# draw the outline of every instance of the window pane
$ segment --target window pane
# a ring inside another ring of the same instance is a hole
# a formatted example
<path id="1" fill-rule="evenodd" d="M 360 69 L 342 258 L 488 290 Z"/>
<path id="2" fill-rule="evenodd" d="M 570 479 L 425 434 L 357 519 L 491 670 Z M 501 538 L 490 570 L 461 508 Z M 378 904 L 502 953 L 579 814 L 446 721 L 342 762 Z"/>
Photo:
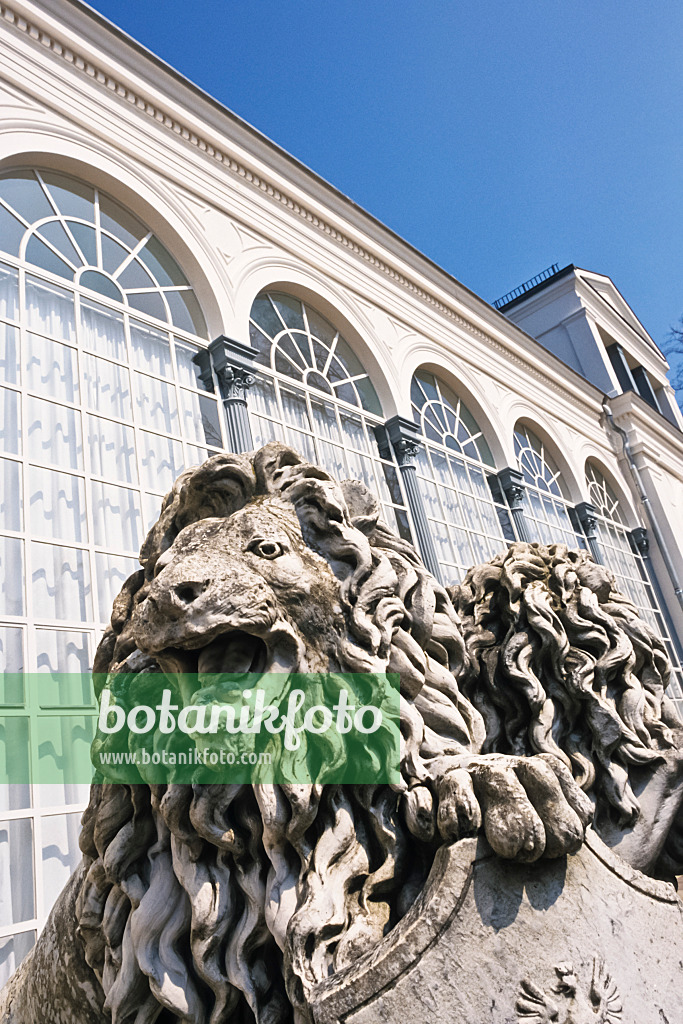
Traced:
<path id="1" fill-rule="evenodd" d="M 74 714 L 70 715 L 40 715 L 35 726 L 38 748 L 38 777 L 42 780 L 37 787 L 38 804 L 43 807 L 62 807 L 66 804 L 77 803 L 87 800 L 89 788 L 82 780 L 91 773 L 89 753 L 96 726 L 93 715 Z M 43 830 L 48 816 L 43 816 L 42 820 Z M 45 778 L 52 781 L 44 783 Z"/>
<path id="2" fill-rule="evenodd" d="M 276 398 L 274 383 L 266 378 L 260 377 L 256 379 L 249 392 L 249 408 L 259 414 L 269 416 L 275 419 L 279 419 L 279 415 Z"/>
<path id="3" fill-rule="evenodd" d="M 136 390 L 135 399 L 136 417 L 142 425 L 169 433 L 179 433 L 178 415 L 175 388 L 171 385 L 159 380 L 136 373 L 135 378 L 135 386 Z"/>
<path id="4" fill-rule="evenodd" d="M 9 319 L 17 319 L 18 313 L 18 274 L 16 270 L 4 264 L 0 264 L 0 316 Z"/>
<path id="5" fill-rule="evenodd" d="M 28 398 L 28 446 L 31 457 L 37 461 L 48 462 L 65 468 L 82 469 L 82 445 L 80 419 L 80 414 L 74 410 L 32 397 Z"/>
<path id="6" fill-rule="evenodd" d="M 4 253 L 18 256 L 22 239 L 27 230 L 26 226 L 22 223 L 9 211 L 4 206 L 0 205 L 0 248 Z"/>
<path id="7" fill-rule="evenodd" d="M 85 507 L 85 490 L 83 480 L 78 477 L 45 469 L 31 467 L 29 471 L 30 494 L 29 499 L 31 528 L 34 536 L 81 542 L 87 541 L 87 531 Z"/>
<path id="8" fill-rule="evenodd" d="M 21 430 L 19 414 L 19 393 L 5 388 L 0 388 L 0 450 L 17 455 L 20 451 L 21 437 Z"/>
<path id="9" fill-rule="evenodd" d="M 280 389 L 285 422 L 298 429 L 311 430 L 305 398 L 303 393 L 294 391 L 287 388 L 283 387 Z"/>
<path id="10" fill-rule="evenodd" d="M 84 346 L 101 355 L 122 361 L 126 360 L 126 349 L 123 322 L 122 316 L 97 303 L 82 299 L 80 304 L 81 312 L 81 319 L 82 339 Z"/>
<path id="11" fill-rule="evenodd" d="M 90 453 L 91 473 L 95 476 L 103 476 L 125 483 L 137 483 L 138 479 L 134 440 L 134 432 L 132 428 L 116 422 L 88 415 L 88 441 Z"/>
<path id="12" fill-rule="evenodd" d="M 47 199 L 33 171 L 27 170 L 12 170 L 3 175 L 0 181 L 0 195 L 14 210 L 30 224 L 37 220 L 53 215 L 54 211 Z"/>
<path id="13" fill-rule="evenodd" d="M 193 357 L 196 353 L 198 349 L 192 349 L 176 340 L 175 345 L 178 379 L 179 383 L 187 387 L 207 390 L 206 386 L 201 382 L 199 375 L 199 368 L 193 361 Z"/>
<path id="14" fill-rule="evenodd" d="M 131 351 L 132 361 L 137 368 L 164 377 L 172 376 L 169 338 L 167 334 L 146 326 L 131 320 L 130 332 L 131 336 Z"/>
<path id="15" fill-rule="evenodd" d="M 61 214 L 74 216 L 81 219 L 94 221 L 93 189 L 88 185 L 70 177 L 51 171 L 42 171 L 41 176 Z"/>
<path id="16" fill-rule="evenodd" d="M 11 976 L 31 950 L 35 942 L 35 931 L 28 931 L 4 938 L 0 938 L 0 987 L 4 986 Z"/>
<path id="17" fill-rule="evenodd" d="M 223 444 L 220 428 L 216 401 L 208 396 L 187 391 L 182 388 L 181 395 L 183 410 L 183 434 L 189 440 L 201 444 L 206 444 L 221 448 Z"/>
<path id="18" fill-rule="evenodd" d="M 73 296 L 71 292 L 28 275 L 26 275 L 26 296 L 28 323 L 30 329 L 49 335 L 55 338 L 68 341 L 75 340 L 75 325 Z"/>
<path id="19" fill-rule="evenodd" d="M 31 776 L 29 733 L 29 718 L 23 715 L 17 716 L 0 715 L 0 811 L 22 810 L 31 806 L 32 801 L 30 780 Z M 3 849 L 0 841 L 0 875 L 1 877 L 3 857 L 7 857 L 7 848 Z M 10 778 L 22 778 L 28 781 L 8 783 Z M 2 904 L 3 884 L 0 876 L 0 904 Z"/>
<path id="20" fill-rule="evenodd" d="M 109 620 L 113 603 L 129 576 L 140 568 L 139 564 L 136 559 L 123 556 L 111 555 L 98 552 L 95 557 L 100 622 L 105 622 Z M 155 520 L 158 516 L 160 499 L 156 499 L 157 503 Z"/>
<path id="21" fill-rule="evenodd" d="M 3 693 L 3 674 L 20 673 L 24 668 L 23 641 L 23 627 L 3 626 L 0 629 L 0 703 L 17 703 L 17 694 L 14 688 L 11 697 L 5 690 Z"/>
<path id="22" fill-rule="evenodd" d="M 33 864 L 32 851 L 33 847 L 32 822 L 27 818 L 6 821 L 0 821 L 0 926 L 7 926 L 34 919 L 35 913 Z"/>
<path id="23" fill-rule="evenodd" d="M 13 384 L 18 384 L 20 380 L 19 347 L 19 335 L 17 329 L 4 323 L 0 322 L 0 380 Z"/>
<path id="24" fill-rule="evenodd" d="M 86 632 L 63 630 L 56 630 L 38 629 L 35 636 L 38 670 L 47 673 L 88 673 L 90 668 L 90 635 Z"/>
<path id="25" fill-rule="evenodd" d="M 22 515 L 23 505 L 21 481 L 21 464 L 5 459 L 0 459 L 0 529 L 11 531 L 20 531 L 22 527 Z"/>
<path id="26" fill-rule="evenodd" d="M 132 416 L 130 390 L 129 371 L 123 367 L 91 355 L 85 354 L 83 358 L 84 365 L 85 403 L 92 409 L 98 412 L 129 420 Z"/>
<path id="27" fill-rule="evenodd" d="M 168 490 L 184 467 L 182 443 L 141 430 L 140 435 L 140 453 L 143 478 L 146 486 L 160 490 Z"/>
<path id="28" fill-rule="evenodd" d="M 47 815 L 42 818 L 42 836 L 43 902 L 42 913 L 47 916 L 53 904 L 55 893 L 60 893 L 81 858 L 78 840 L 80 828 L 80 814 L 73 813 L 65 815 Z"/>
<path id="29" fill-rule="evenodd" d="M 92 613 L 90 577 L 86 554 L 81 550 L 34 542 L 31 546 L 32 569 L 31 582 L 33 589 L 34 612 L 38 618 L 61 620 L 82 621 L 91 620 Z"/>
<path id="30" fill-rule="evenodd" d="M 142 519 L 138 492 L 129 489 L 93 481 L 91 486 L 95 539 L 95 543 L 99 546 L 133 552 L 138 552 L 142 539 Z"/>
<path id="31" fill-rule="evenodd" d="M 79 389 L 77 352 L 72 347 L 30 333 L 27 337 L 26 379 L 27 387 L 44 397 L 52 397 L 74 403 L 78 402 Z"/>
<path id="32" fill-rule="evenodd" d="M 0 536 L 0 614 L 13 615 L 24 615 L 24 607 L 23 583 L 24 579 L 23 550 L 23 543 L 20 539 Z"/>

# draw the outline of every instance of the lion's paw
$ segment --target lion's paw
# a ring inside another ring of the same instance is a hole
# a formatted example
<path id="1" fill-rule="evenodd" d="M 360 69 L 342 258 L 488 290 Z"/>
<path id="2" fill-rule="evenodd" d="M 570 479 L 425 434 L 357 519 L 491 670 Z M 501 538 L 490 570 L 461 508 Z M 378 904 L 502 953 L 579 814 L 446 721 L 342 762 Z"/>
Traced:
<path id="1" fill-rule="evenodd" d="M 592 803 L 576 783 L 567 767 L 555 755 L 543 754 L 527 757 L 493 754 L 471 757 L 446 773 L 440 782 L 437 824 L 443 840 L 450 841 L 476 834 L 482 825 L 488 842 L 496 853 L 504 858 L 531 863 L 542 856 L 553 858 L 576 852 L 583 841 L 586 827 L 593 818 Z"/>

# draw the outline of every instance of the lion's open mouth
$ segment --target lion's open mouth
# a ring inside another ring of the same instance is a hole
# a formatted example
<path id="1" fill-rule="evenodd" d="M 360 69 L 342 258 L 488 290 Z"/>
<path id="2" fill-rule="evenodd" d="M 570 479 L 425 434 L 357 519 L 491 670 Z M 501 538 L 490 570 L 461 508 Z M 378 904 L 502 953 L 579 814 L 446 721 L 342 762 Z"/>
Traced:
<path id="1" fill-rule="evenodd" d="M 198 652 L 196 671 L 201 678 L 211 674 L 228 674 L 263 673 L 268 669 L 270 661 L 268 647 L 264 640 L 243 631 L 237 630 L 220 636 Z"/>

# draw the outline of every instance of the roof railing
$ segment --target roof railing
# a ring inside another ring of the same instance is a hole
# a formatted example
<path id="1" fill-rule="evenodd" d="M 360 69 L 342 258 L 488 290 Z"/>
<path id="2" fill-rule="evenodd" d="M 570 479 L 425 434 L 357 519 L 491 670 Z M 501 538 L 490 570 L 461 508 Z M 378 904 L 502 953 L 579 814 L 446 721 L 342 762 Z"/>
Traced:
<path id="1" fill-rule="evenodd" d="M 550 266 L 538 274 L 496 300 L 492 304 L 496 309 L 500 309 L 513 300 L 526 293 L 539 284 L 555 275 L 559 269 L 559 264 L 555 263 Z"/>

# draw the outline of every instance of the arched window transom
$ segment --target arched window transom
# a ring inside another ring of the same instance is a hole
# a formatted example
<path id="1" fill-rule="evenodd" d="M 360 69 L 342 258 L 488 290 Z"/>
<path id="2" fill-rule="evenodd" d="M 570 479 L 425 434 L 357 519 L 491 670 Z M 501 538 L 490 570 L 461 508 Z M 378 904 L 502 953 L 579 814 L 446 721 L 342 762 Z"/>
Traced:
<path id="1" fill-rule="evenodd" d="M 258 297 L 252 306 L 250 339 L 257 353 L 257 360 L 282 375 L 332 395 L 345 403 L 380 417 L 382 411 L 378 397 L 367 373 L 349 345 L 341 335 L 325 318 L 299 299 L 281 293 L 269 292 Z"/>
<path id="2" fill-rule="evenodd" d="M 49 272 L 183 331 L 206 338 L 206 325 L 192 288 L 174 258 L 147 227 L 108 195 L 85 183 L 53 171 L 13 170 L 0 175 L 0 234 L 3 250 Z"/>

